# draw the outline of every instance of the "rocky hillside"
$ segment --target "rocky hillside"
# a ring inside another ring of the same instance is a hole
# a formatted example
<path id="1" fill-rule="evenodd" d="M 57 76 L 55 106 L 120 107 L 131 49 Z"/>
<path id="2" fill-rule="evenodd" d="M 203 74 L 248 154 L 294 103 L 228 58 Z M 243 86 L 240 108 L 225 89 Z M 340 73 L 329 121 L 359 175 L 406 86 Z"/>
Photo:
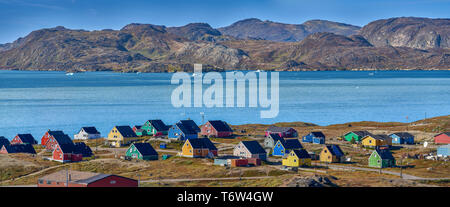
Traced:
<path id="1" fill-rule="evenodd" d="M 361 29 L 360 34 L 366 38 L 372 45 L 379 47 L 385 46 L 404 47 L 408 47 L 420 49 L 443 48 L 450 48 L 450 19 L 436 19 L 422 18 L 405 17 L 401 18 L 395 18 L 379 20 L 370 23 Z"/>
<path id="2" fill-rule="evenodd" d="M 414 18 L 398 18 L 387 20 L 380 20 L 369 24 L 362 29 L 360 34 L 356 34 L 357 28 L 350 25 L 318 20 L 308 21 L 301 25 L 291 25 L 251 19 L 235 23 L 227 29 L 244 27 L 243 36 L 232 37 L 224 33 L 224 28 L 215 29 L 204 23 L 194 23 L 179 27 L 170 27 L 148 24 L 129 24 L 119 30 L 107 30 L 95 31 L 75 30 L 59 27 L 34 31 L 25 37 L 8 44 L 0 45 L 0 69 L 85 71 L 108 70 L 127 72 L 158 72 L 193 71 L 193 63 L 202 63 L 207 70 L 263 69 L 268 70 L 331 70 L 376 69 L 450 69 L 450 48 L 448 48 L 448 30 L 443 22 L 449 21 Z M 320 32 L 324 30 L 333 30 L 328 32 Z M 265 33 L 264 37 L 256 35 Z"/>
<path id="3" fill-rule="evenodd" d="M 292 42 L 299 41 L 311 34 L 319 32 L 330 32 L 342 35 L 350 35 L 355 34 L 359 31 L 360 27 L 341 23 L 321 20 L 314 20 L 308 21 L 302 24 L 287 24 L 268 21 L 262 21 L 255 18 L 238 21 L 230 26 L 219 28 L 219 31 L 223 34 L 242 39 L 260 39 L 284 42 Z"/>

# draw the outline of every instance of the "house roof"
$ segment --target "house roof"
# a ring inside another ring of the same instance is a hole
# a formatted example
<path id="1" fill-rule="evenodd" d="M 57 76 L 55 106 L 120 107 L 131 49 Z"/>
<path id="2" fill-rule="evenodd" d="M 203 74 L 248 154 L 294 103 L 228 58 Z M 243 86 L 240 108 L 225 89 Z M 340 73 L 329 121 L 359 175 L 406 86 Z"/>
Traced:
<path id="1" fill-rule="evenodd" d="M 59 147 L 63 153 L 74 153 L 75 151 L 75 144 L 71 143 L 67 143 L 63 144 L 60 144 Z"/>
<path id="2" fill-rule="evenodd" d="M 54 135 L 64 135 L 64 132 L 59 130 L 55 131 L 48 130 L 48 134 L 53 136 Z"/>
<path id="3" fill-rule="evenodd" d="M 326 145 L 326 147 L 331 154 L 336 156 L 340 157 L 345 155 L 339 146 L 340 145 Z"/>
<path id="4" fill-rule="evenodd" d="M 394 158 L 391 153 L 389 149 L 375 149 L 375 150 L 379 156 L 383 159 L 391 159 L 393 160 Z"/>
<path id="5" fill-rule="evenodd" d="M 115 126 L 115 127 L 123 137 L 137 137 L 136 133 L 134 132 L 130 126 Z"/>
<path id="6" fill-rule="evenodd" d="M 298 149 L 303 148 L 303 147 L 298 139 L 285 139 L 282 143 L 286 150 L 287 149 Z"/>
<path id="7" fill-rule="evenodd" d="M 85 157 L 90 157 L 94 154 L 93 153 L 90 147 L 88 146 L 83 142 L 77 142 L 79 143 L 75 143 L 74 150 L 73 148 L 74 152 L 74 153 L 78 154 L 82 154 L 84 158 Z"/>
<path id="8" fill-rule="evenodd" d="M 372 135 L 370 132 L 366 131 L 352 131 L 346 134 L 353 133 L 361 137 L 364 137 L 368 135 Z"/>
<path id="9" fill-rule="evenodd" d="M 180 123 L 185 126 L 184 127 L 189 129 L 189 130 L 197 132 L 201 132 L 201 131 L 197 124 L 192 120 L 181 120 L 177 123 Z"/>
<path id="10" fill-rule="evenodd" d="M 372 137 L 376 139 L 383 140 L 387 140 L 392 138 L 386 135 L 380 134 L 376 134 L 378 135 L 369 135 Z"/>
<path id="11" fill-rule="evenodd" d="M 135 125 L 134 128 L 139 129 L 141 129 L 142 125 Z"/>
<path id="12" fill-rule="evenodd" d="M 198 148 L 203 149 L 208 148 L 210 150 L 217 150 L 217 149 L 214 144 L 209 140 L 211 139 L 205 138 L 198 138 L 196 139 L 188 139 L 191 144 L 191 145 L 194 149 Z"/>
<path id="13" fill-rule="evenodd" d="M 278 140 L 284 141 L 284 138 L 280 137 L 279 134 L 275 133 L 270 133 L 269 135 L 270 139 L 271 137 L 274 141 L 275 144 Z"/>
<path id="14" fill-rule="evenodd" d="M 37 144 L 37 142 L 31 134 L 19 134 L 16 136 L 20 138 L 19 139 L 24 143 L 35 144 Z"/>
<path id="15" fill-rule="evenodd" d="M 311 157 L 308 152 L 304 149 L 299 149 L 301 150 L 294 150 L 290 151 L 292 152 L 299 158 L 311 158 Z M 290 152 L 289 154 L 285 154 L 288 156 L 289 156 Z"/>
<path id="16" fill-rule="evenodd" d="M 97 127 L 82 127 L 82 128 L 86 133 L 91 134 L 100 134 L 96 128 Z"/>
<path id="17" fill-rule="evenodd" d="M 229 125 L 225 122 L 220 120 L 209 120 L 211 121 L 207 121 L 213 126 L 213 128 L 219 132 L 231 132 L 233 131 Z"/>
<path id="18" fill-rule="evenodd" d="M 27 153 L 36 154 L 36 152 L 32 145 L 30 144 L 17 144 L 15 145 L 5 145 L 5 147 L 8 153 Z"/>
<path id="19" fill-rule="evenodd" d="M 414 137 L 413 135 L 407 132 L 395 132 L 397 133 L 393 133 L 389 136 L 395 135 L 401 138 L 407 138 Z"/>
<path id="20" fill-rule="evenodd" d="M 435 137 L 440 135 L 444 134 L 450 137 L 450 132 L 442 132 L 444 133 L 437 134 Z"/>
<path id="21" fill-rule="evenodd" d="M 315 137 L 325 137 L 325 135 L 320 131 L 316 131 L 309 133 L 311 134 Z"/>
<path id="22" fill-rule="evenodd" d="M 166 131 L 170 128 L 161 120 L 148 120 L 149 123 L 158 131 Z"/>
<path id="23" fill-rule="evenodd" d="M 247 148 L 250 153 L 255 154 L 259 154 L 266 153 L 266 152 L 262 146 L 256 141 L 241 141 L 242 144 Z"/>
<path id="24" fill-rule="evenodd" d="M 154 148 L 148 143 L 133 143 L 133 144 L 136 148 L 141 154 L 143 156 L 148 156 L 155 155 L 157 156 L 158 154 Z"/>
<path id="25" fill-rule="evenodd" d="M 271 126 L 265 131 L 272 132 L 286 132 L 294 128 L 288 127 L 283 127 Z"/>
<path id="26" fill-rule="evenodd" d="M 51 136 L 53 136 L 53 137 L 59 145 L 64 144 L 73 144 L 72 140 L 71 139 L 68 135 L 64 134 L 60 134 L 58 133 Z"/>
<path id="27" fill-rule="evenodd" d="M 10 145 L 10 141 L 6 138 L 2 136 L 0 136 L 0 147 L 4 145 Z"/>
<path id="28" fill-rule="evenodd" d="M 175 126 L 179 128 L 184 134 L 197 134 L 198 132 L 193 129 L 193 128 L 185 126 L 184 124 L 180 123 L 176 123 Z"/>
<path id="29" fill-rule="evenodd" d="M 91 172 L 86 172 L 70 170 L 66 171 L 67 170 L 63 170 L 41 177 L 39 180 L 51 181 L 56 182 L 67 182 L 67 174 L 71 175 L 70 176 L 70 183 L 89 184 L 102 179 L 114 175 L 108 174 L 97 173 Z M 133 180 L 134 179 L 126 178 L 127 179 Z M 117 176 L 120 177 L 122 176 Z"/>

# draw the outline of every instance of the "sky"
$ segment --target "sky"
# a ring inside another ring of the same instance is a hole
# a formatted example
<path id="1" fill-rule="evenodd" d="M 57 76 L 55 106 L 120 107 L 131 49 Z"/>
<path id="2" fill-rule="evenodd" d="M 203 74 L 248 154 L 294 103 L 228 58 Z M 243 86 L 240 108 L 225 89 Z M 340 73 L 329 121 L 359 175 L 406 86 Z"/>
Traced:
<path id="1" fill-rule="evenodd" d="M 227 26 L 237 21 L 248 18 L 255 18 L 293 24 L 299 24 L 312 19 L 321 19 L 346 23 L 361 26 L 378 19 L 405 16 L 410 16 L 434 18 L 450 18 L 450 0 L 304 0 L 160 0 L 30 0 L 0 0 L 0 44 L 11 42 L 20 37 L 24 37 L 32 31 L 40 29 L 61 26 L 72 29 L 98 30 L 105 29 L 119 29 L 130 23 L 146 23 L 170 26 L 180 26 L 195 22 L 207 22 L 214 28 Z"/>

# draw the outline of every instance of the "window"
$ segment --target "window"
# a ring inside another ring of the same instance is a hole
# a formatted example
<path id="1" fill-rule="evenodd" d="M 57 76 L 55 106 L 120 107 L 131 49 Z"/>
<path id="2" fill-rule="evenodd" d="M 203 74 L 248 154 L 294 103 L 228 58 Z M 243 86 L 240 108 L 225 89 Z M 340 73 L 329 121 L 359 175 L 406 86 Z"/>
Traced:
<path id="1" fill-rule="evenodd" d="M 46 183 L 50 185 L 51 183 L 52 182 L 47 180 L 47 182 Z"/>
<path id="2" fill-rule="evenodd" d="M 111 184 L 116 184 L 116 181 L 115 180 L 111 180 L 110 183 Z"/>

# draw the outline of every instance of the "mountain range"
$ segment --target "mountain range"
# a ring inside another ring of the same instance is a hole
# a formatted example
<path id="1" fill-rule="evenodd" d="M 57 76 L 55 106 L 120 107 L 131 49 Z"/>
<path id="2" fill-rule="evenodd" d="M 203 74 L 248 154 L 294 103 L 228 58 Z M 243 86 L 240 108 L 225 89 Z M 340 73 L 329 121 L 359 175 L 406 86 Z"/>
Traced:
<path id="1" fill-rule="evenodd" d="M 0 44 L 0 69 L 86 71 L 157 72 L 192 71 L 194 63 L 203 63 L 206 70 L 228 70 L 243 69 L 254 70 L 258 69 L 269 70 L 340 70 L 435 69 L 450 69 L 450 19 L 435 19 L 411 17 L 400 17 L 374 21 L 362 27 L 323 20 L 313 20 L 298 24 L 289 24 L 258 20 L 254 18 L 242 20 L 225 27 L 215 28 L 206 23 L 193 23 L 178 27 L 168 27 L 159 25 L 131 23 L 118 30 L 109 29 L 92 31 L 67 29 L 61 26 L 33 31 L 28 35 L 11 43 Z"/>

